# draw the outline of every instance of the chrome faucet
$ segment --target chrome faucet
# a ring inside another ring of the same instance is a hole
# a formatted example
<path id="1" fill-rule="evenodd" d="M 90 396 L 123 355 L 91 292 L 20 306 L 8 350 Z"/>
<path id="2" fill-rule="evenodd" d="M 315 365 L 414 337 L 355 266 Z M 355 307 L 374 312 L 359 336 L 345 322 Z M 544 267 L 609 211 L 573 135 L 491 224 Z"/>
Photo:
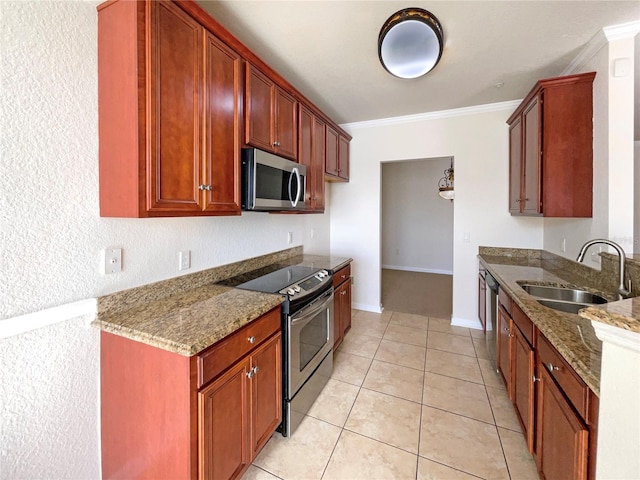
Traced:
<path id="1" fill-rule="evenodd" d="M 601 243 L 610 246 L 618 252 L 620 267 L 619 265 L 619 285 L 617 291 L 619 299 L 630 295 L 632 290 L 625 288 L 625 259 L 626 259 L 624 251 L 621 246 L 614 242 L 606 239 L 595 239 L 587 242 L 583 245 L 576 260 L 578 262 L 583 262 L 584 257 L 588 248 L 593 245 Z"/>

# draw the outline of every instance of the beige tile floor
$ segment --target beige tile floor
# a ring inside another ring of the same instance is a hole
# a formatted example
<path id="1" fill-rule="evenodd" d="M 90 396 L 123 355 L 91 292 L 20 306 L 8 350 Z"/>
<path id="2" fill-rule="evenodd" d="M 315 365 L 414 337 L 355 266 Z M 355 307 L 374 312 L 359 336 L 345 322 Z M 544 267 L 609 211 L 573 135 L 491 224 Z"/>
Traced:
<path id="1" fill-rule="evenodd" d="M 336 353 L 333 376 L 293 436 L 285 439 L 278 433 L 274 434 L 242 479 L 324 480 L 379 479 L 510 479 L 525 480 L 538 478 L 534 462 L 527 450 L 520 428 L 505 390 L 488 360 L 480 331 L 450 326 L 448 320 L 386 311 L 382 314 L 354 310 L 351 330 Z"/>

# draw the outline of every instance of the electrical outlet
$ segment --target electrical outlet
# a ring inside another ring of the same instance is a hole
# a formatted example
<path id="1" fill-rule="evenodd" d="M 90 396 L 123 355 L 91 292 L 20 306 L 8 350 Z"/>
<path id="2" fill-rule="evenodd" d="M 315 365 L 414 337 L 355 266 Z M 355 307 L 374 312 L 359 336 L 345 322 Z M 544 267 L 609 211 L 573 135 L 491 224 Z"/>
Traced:
<path id="1" fill-rule="evenodd" d="M 287 239 L 288 244 L 292 244 L 293 242 L 293 232 L 288 232 Z"/>
<path id="2" fill-rule="evenodd" d="M 312 227 L 310 230 L 310 238 L 313 239 L 314 239 L 315 235 L 315 231 Z"/>
<path id="3" fill-rule="evenodd" d="M 561 243 L 561 250 L 562 252 L 566 252 L 566 238 L 563 238 L 562 242 Z"/>
<path id="4" fill-rule="evenodd" d="M 179 259 L 178 268 L 179 271 L 186 270 L 190 268 L 190 251 L 188 250 L 186 251 L 180 251 L 178 255 Z"/>
<path id="5" fill-rule="evenodd" d="M 102 272 L 105 274 L 110 274 L 117 273 L 122 271 L 122 248 L 114 248 L 112 249 L 107 249 L 103 250 Z"/>

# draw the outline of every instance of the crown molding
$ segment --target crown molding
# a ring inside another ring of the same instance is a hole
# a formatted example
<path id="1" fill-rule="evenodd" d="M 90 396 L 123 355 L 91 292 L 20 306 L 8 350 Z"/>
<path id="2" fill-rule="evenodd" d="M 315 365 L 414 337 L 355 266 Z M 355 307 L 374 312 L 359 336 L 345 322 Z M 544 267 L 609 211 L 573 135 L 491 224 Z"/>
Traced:
<path id="1" fill-rule="evenodd" d="M 483 105 L 423 113 L 365 121 L 342 124 L 340 126 L 345 129 L 353 129 L 386 126 L 403 124 L 426 120 L 449 118 L 476 114 L 513 109 L 520 105 L 522 99 L 509 101 Z"/>
<path id="2" fill-rule="evenodd" d="M 563 76 L 578 73 L 580 67 L 590 60 L 598 51 L 612 41 L 635 36 L 640 32 L 640 21 L 613 26 L 605 27 L 597 32 L 589 41 L 580 52 L 567 66 L 559 76 Z"/>

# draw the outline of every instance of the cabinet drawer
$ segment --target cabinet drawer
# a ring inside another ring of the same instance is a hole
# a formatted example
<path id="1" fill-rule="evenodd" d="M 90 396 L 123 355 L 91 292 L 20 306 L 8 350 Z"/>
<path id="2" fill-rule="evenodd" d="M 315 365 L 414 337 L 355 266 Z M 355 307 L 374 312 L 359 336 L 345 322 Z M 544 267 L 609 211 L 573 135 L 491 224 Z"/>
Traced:
<path id="1" fill-rule="evenodd" d="M 513 321 L 517 326 L 531 346 L 535 345 L 534 344 L 533 340 L 534 338 L 534 326 L 532 322 L 526 314 L 514 303 L 512 307 L 511 313 Z"/>
<path id="2" fill-rule="evenodd" d="M 545 368 L 558 384 L 566 396 L 583 419 L 587 419 L 589 389 L 587 385 L 579 378 L 573 369 L 561 356 L 557 351 L 542 334 L 538 334 L 538 340 L 537 351 L 540 364 L 538 368 Z"/>
<path id="3" fill-rule="evenodd" d="M 512 301 L 509 295 L 501 288 L 498 289 L 499 292 L 498 295 L 499 303 L 503 306 L 507 313 L 511 314 Z"/>
<path id="4" fill-rule="evenodd" d="M 344 282 L 350 277 L 351 273 L 351 269 L 350 264 L 349 264 L 336 272 L 333 277 L 333 287 L 335 288 Z"/>
<path id="5" fill-rule="evenodd" d="M 220 341 L 199 355 L 197 360 L 198 370 L 198 388 L 206 384 L 275 333 L 281 331 L 281 308 L 276 308 Z"/>

